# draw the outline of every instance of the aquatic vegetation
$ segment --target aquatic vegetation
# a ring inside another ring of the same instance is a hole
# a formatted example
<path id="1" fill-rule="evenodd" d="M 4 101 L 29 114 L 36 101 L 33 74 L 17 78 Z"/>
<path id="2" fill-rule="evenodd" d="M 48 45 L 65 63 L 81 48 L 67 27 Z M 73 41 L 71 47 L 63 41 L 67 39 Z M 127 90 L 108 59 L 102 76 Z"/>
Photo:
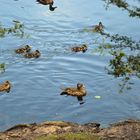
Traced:
<path id="1" fill-rule="evenodd" d="M 11 35 L 16 36 L 22 38 L 25 36 L 28 37 L 28 35 L 24 33 L 24 26 L 21 22 L 14 20 L 13 19 L 13 24 L 15 24 L 11 27 L 3 27 L 1 23 L 0 26 L 0 38 L 2 38 L 9 34 L 13 34 Z"/>
<path id="2" fill-rule="evenodd" d="M 118 77 L 122 77 L 122 83 L 119 84 L 121 88 L 120 91 L 121 93 L 126 86 L 126 89 L 131 89 L 131 84 L 129 84 L 132 76 L 137 76 L 135 77 L 140 78 L 140 51 L 140 41 L 135 41 L 131 38 L 126 36 L 121 36 L 117 34 L 113 35 L 111 35 L 108 33 L 102 32 L 101 35 L 104 36 L 105 36 L 106 40 L 110 39 L 110 43 L 105 43 L 105 41 L 98 46 L 94 51 L 96 52 L 100 52 L 102 54 L 105 52 L 110 54 L 112 56 L 109 62 L 109 64 L 105 69 L 107 70 L 108 74 L 110 74 L 117 78 Z M 129 54 L 125 52 L 129 51 Z M 135 51 L 135 55 L 134 53 Z"/>
<path id="3" fill-rule="evenodd" d="M 66 133 L 62 134 L 54 135 L 53 134 L 46 136 L 38 137 L 34 140 L 102 140 L 98 137 L 100 136 L 91 135 L 93 134 L 79 133 Z"/>
<path id="4" fill-rule="evenodd" d="M 135 7 L 137 6 L 130 7 L 130 5 L 124 0 L 102 0 L 105 1 L 106 5 L 106 9 L 108 9 L 109 5 L 111 4 L 115 5 L 120 8 L 122 8 L 128 11 L 130 17 L 139 17 L 140 19 L 140 7 Z"/>
<path id="5" fill-rule="evenodd" d="M 5 72 L 6 65 L 4 64 L 6 63 L 1 63 L 0 66 L 0 72 Z"/>
<path id="6" fill-rule="evenodd" d="M 9 81 L 5 81 L 1 84 L 0 85 L 0 92 L 6 91 L 7 93 L 10 92 L 11 86 L 11 85 Z"/>

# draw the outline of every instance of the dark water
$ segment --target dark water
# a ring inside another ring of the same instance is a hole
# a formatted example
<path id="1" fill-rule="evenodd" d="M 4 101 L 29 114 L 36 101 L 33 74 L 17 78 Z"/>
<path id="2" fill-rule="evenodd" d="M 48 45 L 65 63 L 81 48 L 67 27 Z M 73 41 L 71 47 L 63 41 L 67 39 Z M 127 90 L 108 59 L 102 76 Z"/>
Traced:
<path id="1" fill-rule="evenodd" d="M 1 5 L 0 8 L 0 21 L 7 26 L 11 26 L 11 20 L 18 20 L 24 23 L 26 33 L 30 34 L 30 38 L 26 38 L 20 39 L 16 37 L 10 36 L 0 39 L 0 63 L 5 62 L 6 64 L 6 72 L 1 74 L 0 75 L 0 82 L 8 80 L 12 83 L 12 88 L 10 94 L 1 94 L 0 99 L 0 131 L 19 123 L 26 123 L 39 122 L 47 120 L 60 120 L 71 121 L 81 123 L 85 123 L 91 121 L 98 121 L 104 126 L 116 121 L 131 118 L 140 118 L 140 101 L 139 86 L 140 82 L 135 76 L 132 80 L 135 84 L 131 90 L 125 90 L 123 94 L 118 93 L 119 88 L 118 83 L 122 80 L 118 79 L 114 79 L 113 76 L 108 75 L 104 68 L 107 64 L 110 57 L 106 54 L 102 56 L 97 53 L 93 53 L 93 50 L 102 40 L 98 34 L 94 33 L 85 33 L 81 32 L 81 29 L 97 24 L 101 20 L 105 26 L 105 30 L 110 33 L 116 33 L 129 36 L 139 41 L 140 32 L 139 19 L 128 17 L 128 13 L 119 9 L 114 6 L 110 7 L 106 12 L 104 2 L 99 0 L 78 0 L 80 1 L 71 0 L 67 1 L 63 0 L 55 0 L 55 5 L 59 6 L 54 12 L 50 12 L 47 6 L 38 5 L 34 0 L 21 0 L 17 1 L 11 0 L 6 1 L 4 0 L 0 0 Z M 81 82 L 85 84 L 88 94 L 84 99 L 85 103 L 83 105 L 79 105 L 78 101 L 73 97 L 60 96 L 60 86 L 74 86 L 77 82 Z M 41 51 L 41 57 L 37 59 L 31 59 L 29 60 L 15 54 L 13 50 L 22 44 L 27 44 L 31 45 L 33 50 L 38 49 Z M 71 53 L 68 48 L 75 45 L 79 45 L 84 43 L 88 44 L 89 50 L 85 53 Z M 93 43 L 99 36 L 98 44 Z M 101 96 L 101 99 L 95 99 L 95 96 Z M 137 1 L 130 1 L 132 5 Z"/>

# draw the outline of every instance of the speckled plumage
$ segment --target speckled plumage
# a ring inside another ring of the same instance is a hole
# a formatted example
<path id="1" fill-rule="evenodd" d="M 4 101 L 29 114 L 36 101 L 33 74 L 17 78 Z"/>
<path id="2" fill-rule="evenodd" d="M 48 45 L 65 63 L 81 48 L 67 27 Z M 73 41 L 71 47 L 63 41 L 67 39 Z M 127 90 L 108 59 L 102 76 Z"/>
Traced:
<path id="1" fill-rule="evenodd" d="M 83 53 L 87 51 L 87 45 L 84 44 L 79 47 L 75 47 L 71 48 L 71 51 L 76 52 L 83 52 Z"/>
<path id="2" fill-rule="evenodd" d="M 61 95 L 65 95 L 76 96 L 79 101 L 80 101 L 84 100 L 81 98 L 84 96 L 86 96 L 86 90 L 83 84 L 79 83 L 77 83 L 77 87 L 73 87 L 63 88 L 62 89 Z"/>
<path id="3" fill-rule="evenodd" d="M 41 54 L 39 50 L 37 50 L 31 53 L 27 53 L 23 56 L 26 58 L 36 58 L 40 57 Z"/>
<path id="4" fill-rule="evenodd" d="M 29 45 L 25 45 L 24 47 L 19 48 L 15 50 L 15 53 L 20 54 L 28 52 L 32 49 L 31 48 Z"/>
<path id="5" fill-rule="evenodd" d="M 0 92 L 7 91 L 5 92 L 9 92 L 11 87 L 11 85 L 9 81 L 5 81 L 1 84 L 0 85 Z"/>

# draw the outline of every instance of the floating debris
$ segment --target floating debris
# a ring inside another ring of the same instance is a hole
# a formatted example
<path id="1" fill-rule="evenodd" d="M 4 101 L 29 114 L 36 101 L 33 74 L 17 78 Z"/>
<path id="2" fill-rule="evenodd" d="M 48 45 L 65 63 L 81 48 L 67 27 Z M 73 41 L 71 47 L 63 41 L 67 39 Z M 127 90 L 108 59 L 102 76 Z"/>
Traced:
<path id="1" fill-rule="evenodd" d="M 87 46 L 88 45 L 84 44 L 79 47 L 75 47 L 71 48 L 71 51 L 74 52 L 83 52 L 83 53 L 87 51 Z"/>
<path id="2" fill-rule="evenodd" d="M 101 96 L 96 95 L 95 97 L 94 95 L 95 99 L 101 99 Z"/>
<path id="3" fill-rule="evenodd" d="M 62 91 L 60 95 L 68 95 L 77 97 L 78 101 L 83 101 L 83 95 L 84 96 L 86 96 L 87 93 L 86 92 L 85 86 L 83 84 L 79 83 L 77 83 L 77 87 L 71 87 L 65 88 L 61 88 Z M 80 104 L 85 103 L 83 102 Z"/>
<path id="4" fill-rule="evenodd" d="M 15 50 L 15 53 L 20 54 L 30 52 L 31 48 L 29 45 L 25 45 L 24 47 L 19 48 Z"/>
<path id="5" fill-rule="evenodd" d="M 10 92 L 11 86 L 11 85 L 9 81 L 5 81 L 1 84 L 0 85 L 0 92 L 6 91 L 7 93 Z"/>
<path id="6" fill-rule="evenodd" d="M 24 54 L 24 57 L 27 58 L 39 58 L 41 54 L 39 50 L 37 50 L 31 53 L 28 53 Z"/>

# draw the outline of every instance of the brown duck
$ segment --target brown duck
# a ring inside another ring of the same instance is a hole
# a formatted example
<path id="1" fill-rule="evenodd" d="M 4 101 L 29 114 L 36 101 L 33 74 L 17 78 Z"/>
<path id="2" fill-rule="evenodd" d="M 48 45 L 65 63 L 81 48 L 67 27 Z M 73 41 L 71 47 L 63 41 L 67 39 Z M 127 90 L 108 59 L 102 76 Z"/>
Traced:
<path id="1" fill-rule="evenodd" d="M 83 53 L 87 51 L 87 46 L 88 45 L 84 44 L 79 47 L 75 47 L 71 48 L 71 51 L 74 52 L 83 52 Z"/>
<path id="2" fill-rule="evenodd" d="M 104 27 L 102 23 L 103 22 L 99 22 L 99 24 L 97 26 L 96 24 L 93 30 L 96 32 L 102 32 Z"/>
<path id="3" fill-rule="evenodd" d="M 79 101 L 83 101 L 83 98 L 81 97 L 86 96 L 86 90 L 83 84 L 79 83 L 77 83 L 77 87 L 71 87 L 65 88 L 61 88 L 62 91 L 60 95 L 67 95 L 76 96 L 78 100 Z"/>
<path id="4" fill-rule="evenodd" d="M 31 53 L 28 53 L 24 54 L 24 57 L 27 58 L 36 58 L 40 57 L 41 54 L 39 50 L 37 50 Z"/>
<path id="5" fill-rule="evenodd" d="M 54 3 L 53 0 L 37 0 L 38 3 L 45 5 L 49 5 L 49 9 L 50 11 L 54 11 L 55 9 L 56 8 L 58 7 L 54 7 L 53 6 Z"/>
<path id="6" fill-rule="evenodd" d="M 5 81 L 1 84 L 0 85 L 0 92 L 6 91 L 7 93 L 10 92 L 11 85 L 9 81 Z"/>
<path id="7" fill-rule="evenodd" d="M 15 52 L 18 54 L 20 54 L 28 52 L 32 49 L 31 48 L 29 45 L 25 45 L 24 47 L 16 49 Z"/>

